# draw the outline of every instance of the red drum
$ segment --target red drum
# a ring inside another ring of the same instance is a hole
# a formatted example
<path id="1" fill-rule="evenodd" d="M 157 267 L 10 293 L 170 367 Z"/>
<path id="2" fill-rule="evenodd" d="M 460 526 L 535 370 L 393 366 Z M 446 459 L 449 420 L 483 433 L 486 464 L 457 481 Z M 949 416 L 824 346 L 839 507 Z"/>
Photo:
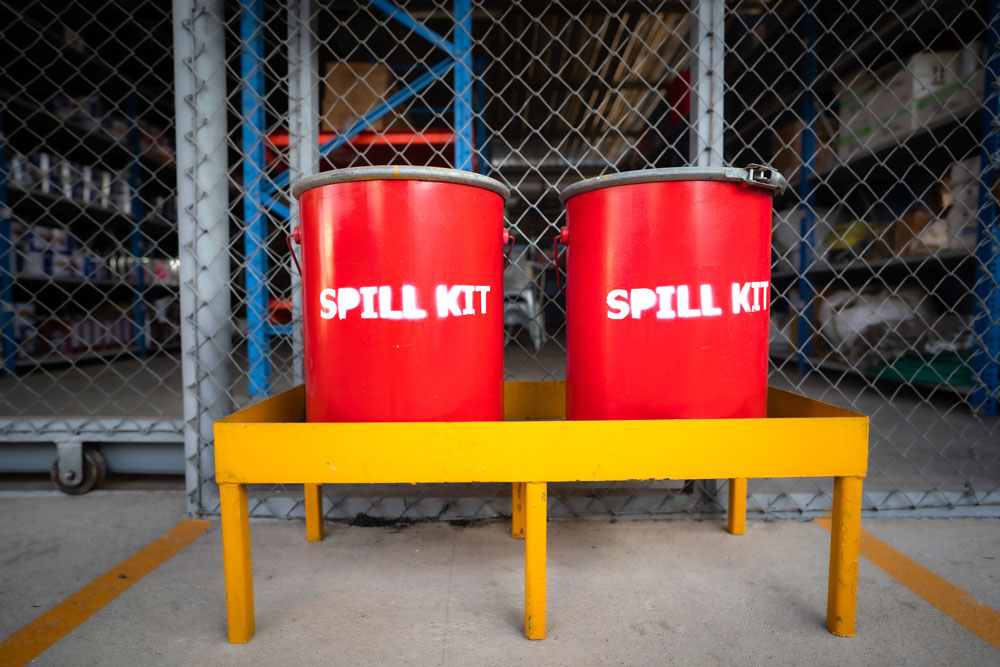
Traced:
<path id="1" fill-rule="evenodd" d="M 508 236 L 503 226 L 503 205 L 509 189 L 497 181 L 475 173 L 431 167 L 387 166 L 335 170 L 306 178 L 292 187 L 300 207 L 300 226 L 289 238 L 301 244 L 306 406 L 307 420 L 316 422 L 415 421 L 482 421 L 503 419 L 503 248 Z"/>
<path id="2" fill-rule="evenodd" d="M 560 195 L 567 208 L 567 224 L 560 237 L 567 245 L 567 416 L 568 420 L 766 417 L 766 397 L 772 195 L 785 187 L 784 177 L 767 167 L 738 168 L 679 168 L 636 171 L 586 180 L 569 187 Z"/>

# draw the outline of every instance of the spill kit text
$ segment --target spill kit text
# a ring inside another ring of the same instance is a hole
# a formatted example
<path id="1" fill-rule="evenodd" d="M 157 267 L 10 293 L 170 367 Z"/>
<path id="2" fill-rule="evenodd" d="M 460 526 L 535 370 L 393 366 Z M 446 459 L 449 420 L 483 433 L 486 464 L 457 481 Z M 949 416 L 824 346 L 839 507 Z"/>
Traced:
<path id="1" fill-rule="evenodd" d="M 607 315 L 609 319 L 619 320 L 627 318 L 640 319 L 647 313 L 654 313 L 657 319 L 689 318 L 719 316 L 725 312 L 712 285 L 703 284 L 694 289 L 688 285 L 669 285 L 652 288 L 614 289 L 608 293 L 606 301 L 608 308 Z M 734 315 L 768 310 L 769 284 L 766 280 L 741 283 L 732 283 L 729 292 L 731 297 L 728 312 Z M 697 301 L 693 300 L 692 291 L 697 294 Z"/>
<path id="2" fill-rule="evenodd" d="M 415 320 L 428 318 L 428 311 L 422 308 L 417 288 L 411 285 L 403 285 L 397 289 L 386 285 L 354 288 L 324 289 L 320 292 L 320 317 L 328 320 L 337 317 L 342 320 L 351 315 L 366 319 Z M 483 285 L 438 285 L 434 292 L 434 304 L 437 317 L 442 318 L 485 314 L 487 309 L 487 295 L 492 287 Z"/>

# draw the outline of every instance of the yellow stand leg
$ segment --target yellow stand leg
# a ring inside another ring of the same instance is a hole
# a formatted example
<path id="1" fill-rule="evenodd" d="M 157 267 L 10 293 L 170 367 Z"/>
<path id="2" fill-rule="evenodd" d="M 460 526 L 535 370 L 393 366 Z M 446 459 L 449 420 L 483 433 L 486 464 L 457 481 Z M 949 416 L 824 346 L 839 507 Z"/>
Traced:
<path id="1" fill-rule="evenodd" d="M 304 484 L 305 500 L 306 536 L 308 542 L 318 542 L 322 541 L 324 536 L 322 506 L 322 484 Z"/>
<path id="2" fill-rule="evenodd" d="M 547 510 L 547 483 L 526 483 L 524 491 L 525 517 L 525 633 L 528 639 L 544 639 L 546 635 L 546 532 Z"/>
<path id="3" fill-rule="evenodd" d="M 228 625 L 228 635 L 230 643 L 247 643 L 255 632 L 247 492 L 246 484 L 221 483 L 220 490 L 221 516 Z"/>
<path id="4" fill-rule="evenodd" d="M 729 489 L 728 512 L 727 517 L 728 523 L 727 527 L 729 532 L 734 535 L 745 535 L 746 519 L 747 478 L 735 478 L 729 480 Z"/>
<path id="5" fill-rule="evenodd" d="M 524 539 L 525 533 L 525 521 L 524 492 L 525 483 L 516 482 L 512 484 L 512 537 L 519 539 Z"/>
<path id="6" fill-rule="evenodd" d="M 862 477 L 837 477 L 834 481 L 834 491 L 831 533 L 831 548 L 828 593 L 827 627 L 833 635 L 848 637 L 855 636 L 855 624 L 861 523 Z"/>

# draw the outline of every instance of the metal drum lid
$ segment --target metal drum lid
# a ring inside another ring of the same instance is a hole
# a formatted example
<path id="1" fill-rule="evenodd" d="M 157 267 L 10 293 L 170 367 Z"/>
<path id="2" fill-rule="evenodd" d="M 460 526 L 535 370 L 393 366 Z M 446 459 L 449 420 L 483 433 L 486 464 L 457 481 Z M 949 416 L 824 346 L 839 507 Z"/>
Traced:
<path id="1" fill-rule="evenodd" d="M 481 188 L 496 193 L 506 200 L 509 195 L 509 188 L 495 179 L 473 172 L 447 168 L 403 165 L 353 167 L 328 171 L 302 178 L 291 187 L 292 195 L 297 198 L 307 190 L 333 184 L 361 181 L 386 180 L 409 180 L 451 183 Z"/>
<path id="2" fill-rule="evenodd" d="M 560 200 L 563 204 L 571 197 L 584 193 L 617 186 L 676 181 L 721 181 L 738 182 L 762 188 L 774 194 L 782 192 L 787 185 L 787 180 L 778 172 L 769 166 L 752 164 L 744 168 L 734 167 L 679 167 L 630 171 L 605 175 L 580 181 L 568 187 L 560 193 Z"/>

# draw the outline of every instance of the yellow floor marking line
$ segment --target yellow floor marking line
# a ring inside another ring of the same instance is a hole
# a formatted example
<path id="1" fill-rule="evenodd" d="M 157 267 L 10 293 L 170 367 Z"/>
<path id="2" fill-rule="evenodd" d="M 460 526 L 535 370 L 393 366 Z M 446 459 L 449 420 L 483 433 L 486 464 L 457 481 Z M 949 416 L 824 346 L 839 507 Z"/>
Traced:
<path id="1" fill-rule="evenodd" d="M 180 522 L 161 537 L 92 582 L 11 636 L 0 644 L 0 666 L 26 664 L 74 629 L 138 581 L 182 550 L 207 531 L 212 524 L 208 520 L 190 519 Z"/>
<path id="2" fill-rule="evenodd" d="M 860 550 L 863 556 L 916 594 L 1000 651 L 1000 613 L 952 584 L 866 531 L 862 530 Z M 829 531 L 831 527 L 830 519 L 815 519 L 817 523 Z"/>

